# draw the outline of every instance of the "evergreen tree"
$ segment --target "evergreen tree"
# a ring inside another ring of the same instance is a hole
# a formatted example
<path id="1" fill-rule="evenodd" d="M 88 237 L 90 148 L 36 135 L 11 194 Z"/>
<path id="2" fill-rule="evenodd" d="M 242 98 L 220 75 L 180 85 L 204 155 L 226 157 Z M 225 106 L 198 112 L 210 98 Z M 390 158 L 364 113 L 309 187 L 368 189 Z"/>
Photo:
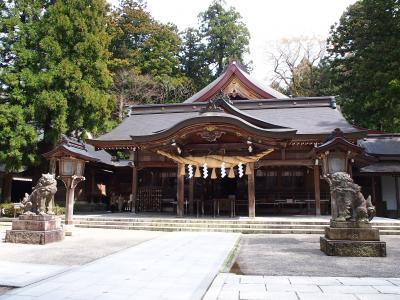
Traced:
<path id="1" fill-rule="evenodd" d="M 97 133 L 106 129 L 111 109 L 113 108 L 113 98 L 107 93 L 111 80 L 107 67 L 109 37 L 106 31 L 106 0 L 95 0 L 81 1 L 77 0 L 59 1 L 15 0 L 2 2 L 1 35 L 1 59 L 2 69 L 0 73 L 0 80 L 2 92 L 0 100 L 5 107 L 4 111 L 19 113 L 15 117 L 16 121 L 22 124 L 21 117 L 25 120 L 26 128 L 20 130 L 22 140 L 27 136 L 24 132 L 30 132 L 33 125 L 37 133 L 43 133 L 43 139 L 38 150 L 41 153 L 49 151 L 62 133 L 74 134 L 83 137 L 87 131 Z M 0 132 L 6 129 L 0 127 Z M 15 144 L 25 144 L 21 141 Z M 32 141 L 31 137 L 25 141 Z"/>
<path id="2" fill-rule="evenodd" d="M 245 53 L 249 53 L 249 44 L 250 34 L 246 26 L 241 20 L 242 18 L 239 12 L 238 12 L 232 7 L 225 9 L 222 0 L 214 0 L 205 12 L 203 12 L 199 15 L 200 23 L 200 31 L 206 42 L 206 47 L 205 58 L 208 63 L 212 64 L 214 74 L 218 76 L 222 72 L 225 65 L 232 59 L 237 59 L 243 62 L 243 56 Z"/>
<path id="3" fill-rule="evenodd" d="M 0 0 L 0 7 L 0 164 L 4 164 L 7 171 L 17 171 L 24 165 L 34 163 L 37 157 L 36 153 L 37 133 L 34 120 L 34 107 L 31 97 L 33 91 L 28 83 L 32 81 L 31 72 L 41 70 L 37 63 L 39 59 L 38 49 L 40 21 L 43 9 L 47 8 L 48 2 L 39 0 L 24 0 L 12 1 Z"/>
<path id="4" fill-rule="evenodd" d="M 37 83 L 37 91 L 33 97 L 34 101 L 36 120 L 40 127 L 44 129 L 45 141 L 53 144 L 63 132 L 84 136 L 85 132 L 89 131 L 95 134 L 106 129 L 111 110 L 113 106 L 113 99 L 107 91 L 112 81 L 107 68 L 109 37 L 106 31 L 106 0 L 90 0 L 86 1 L 74 0 L 57 1 L 46 10 L 40 29 L 39 51 L 41 70 L 35 75 Z"/>
<path id="5" fill-rule="evenodd" d="M 0 163 L 5 165 L 7 171 L 17 171 L 24 165 L 29 165 L 33 163 L 37 157 L 36 158 L 35 148 L 37 137 L 34 127 L 26 123 L 24 108 L 20 105 L 0 104 Z"/>
<path id="6" fill-rule="evenodd" d="M 110 46 L 112 57 L 110 65 L 114 75 L 114 88 L 118 99 L 117 111 L 120 120 L 123 114 L 121 110 L 127 104 L 150 103 L 163 103 L 167 101 L 178 101 L 186 99 L 193 90 L 191 82 L 181 71 L 179 58 L 181 42 L 176 26 L 172 24 L 163 24 L 155 20 L 146 10 L 146 6 L 143 1 L 123 0 L 120 5 L 112 14 L 109 20 L 109 30 L 113 36 Z M 142 94 L 146 97 L 138 97 L 132 98 L 127 95 L 137 95 L 136 91 L 142 90 L 147 87 L 151 87 L 151 92 Z M 126 92 L 131 86 L 135 86 L 135 92 Z M 129 80 L 121 80 L 121 74 L 125 74 Z M 156 97 L 153 92 L 157 92 Z"/>
<path id="7" fill-rule="evenodd" d="M 395 132 L 400 130 L 400 0 L 361 0 L 350 6 L 341 17 L 339 23 L 333 26 L 330 34 L 328 51 L 330 55 L 328 62 L 332 70 L 332 82 L 340 95 L 339 99 L 346 115 L 357 124 L 369 128 Z"/>
<path id="8" fill-rule="evenodd" d="M 193 80 L 196 90 L 199 90 L 209 83 L 211 81 L 212 75 L 211 71 L 208 66 L 209 66 L 206 55 L 206 46 L 203 42 L 202 37 L 198 30 L 193 28 L 187 28 L 182 34 L 183 43 L 182 47 L 181 62 L 183 71 L 187 77 Z"/>

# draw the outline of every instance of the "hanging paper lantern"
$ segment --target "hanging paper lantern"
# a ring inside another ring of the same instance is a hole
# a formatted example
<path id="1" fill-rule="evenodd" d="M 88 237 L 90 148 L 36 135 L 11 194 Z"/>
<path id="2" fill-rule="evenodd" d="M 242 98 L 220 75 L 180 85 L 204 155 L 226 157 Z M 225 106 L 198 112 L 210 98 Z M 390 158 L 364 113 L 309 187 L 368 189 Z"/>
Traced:
<path id="1" fill-rule="evenodd" d="M 243 169 L 243 164 L 240 162 L 239 161 L 238 168 L 238 174 L 240 178 L 242 178 L 244 174 Z"/>
<path id="2" fill-rule="evenodd" d="M 193 167 L 190 163 L 188 166 L 188 174 L 189 178 L 192 178 L 193 176 Z"/>
<path id="3" fill-rule="evenodd" d="M 215 168 L 213 168 L 212 171 L 211 175 L 211 179 L 216 179 L 217 177 Z"/>
<path id="4" fill-rule="evenodd" d="M 223 178 L 227 175 L 226 172 L 225 166 L 225 162 L 222 162 L 221 165 L 221 178 Z"/>
<path id="5" fill-rule="evenodd" d="M 203 177 L 205 180 L 208 176 L 208 174 L 207 163 L 204 163 L 203 166 Z"/>
<path id="6" fill-rule="evenodd" d="M 235 178 L 235 174 L 233 168 L 234 167 L 231 167 L 228 175 L 228 178 Z"/>
<path id="7" fill-rule="evenodd" d="M 200 178 L 201 177 L 200 168 L 199 166 L 196 166 L 196 169 L 194 177 L 196 178 Z"/>

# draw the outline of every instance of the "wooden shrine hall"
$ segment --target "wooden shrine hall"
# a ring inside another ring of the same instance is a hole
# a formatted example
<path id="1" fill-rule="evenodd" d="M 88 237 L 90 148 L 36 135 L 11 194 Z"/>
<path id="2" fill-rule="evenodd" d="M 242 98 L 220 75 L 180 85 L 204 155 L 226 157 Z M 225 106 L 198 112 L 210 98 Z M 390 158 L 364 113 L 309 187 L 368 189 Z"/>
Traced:
<path id="1" fill-rule="evenodd" d="M 359 142 L 368 138 L 368 131 L 353 126 L 347 122 L 337 106 L 334 97 L 290 98 L 253 80 L 237 63 L 233 61 L 221 76 L 184 102 L 179 104 L 137 105 L 129 107 L 129 114 L 120 125 L 108 133 L 87 142 L 96 148 L 111 152 L 116 150 L 130 152 L 130 165 L 116 170 L 107 189 L 130 199 L 131 210 L 137 212 L 175 212 L 179 217 L 188 214 L 203 215 L 247 216 L 283 214 L 329 214 L 330 208 L 329 186 L 324 179 L 324 170 L 349 172 L 362 187 L 364 193 L 372 195 L 379 212 L 382 202 L 379 196 L 379 186 L 370 184 L 371 180 L 361 173 L 361 169 L 378 162 L 377 158 L 366 154 Z"/>

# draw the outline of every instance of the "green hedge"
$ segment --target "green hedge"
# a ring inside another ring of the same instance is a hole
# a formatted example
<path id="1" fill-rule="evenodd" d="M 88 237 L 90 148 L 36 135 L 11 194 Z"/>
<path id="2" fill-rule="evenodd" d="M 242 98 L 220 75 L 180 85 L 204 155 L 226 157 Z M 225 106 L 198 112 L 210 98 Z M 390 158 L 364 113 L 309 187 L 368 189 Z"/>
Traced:
<path id="1" fill-rule="evenodd" d="M 4 217 L 14 217 L 14 204 L 12 203 L 0 203 L 1 216 Z M 55 206 L 53 210 L 56 215 L 61 215 L 65 214 L 65 207 L 64 207 L 56 205 Z M 17 209 L 15 213 L 16 216 L 19 216 L 22 212 L 22 210 L 18 209 Z"/>
<path id="2" fill-rule="evenodd" d="M 3 217 L 13 217 L 14 215 L 14 208 L 13 203 L 0 203 L 0 211 L 1 209 L 0 215 Z M 20 214 L 17 210 L 16 215 L 17 217 Z"/>

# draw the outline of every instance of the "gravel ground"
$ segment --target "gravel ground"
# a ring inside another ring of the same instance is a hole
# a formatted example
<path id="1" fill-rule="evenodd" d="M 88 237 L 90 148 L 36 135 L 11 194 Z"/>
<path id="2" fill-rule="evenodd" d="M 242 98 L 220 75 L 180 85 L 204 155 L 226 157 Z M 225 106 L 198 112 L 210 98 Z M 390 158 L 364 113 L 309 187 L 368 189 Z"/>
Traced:
<path id="1" fill-rule="evenodd" d="M 400 236 L 382 236 L 381 240 L 387 242 L 387 257 L 383 258 L 337 257 L 327 256 L 320 250 L 319 241 L 320 235 L 243 235 L 241 239 L 240 246 L 236 259 L 231 272 L 247 275 L 272 275 L 288 276 L 292 275 L 299 276 L 326 276 L 383 277 L 400 277 Z"/>
<path id="2" fill-rule="evenodd" d="M 64 241 L 43 245 L 31 245 L 7 243 L 4 242 L 5 230 L 11 228 L 8 226 L 0 226 L 0 261 L 6 261 L 24 263 L 63 265 L 71 266 L 85 264 L 94 260 L 136 245 L 159 236 L 166 233 L 159 232 L 120 230 L 96 229 L 74 228 L 73 235 L 69 237 L 65 237 Z"/>

